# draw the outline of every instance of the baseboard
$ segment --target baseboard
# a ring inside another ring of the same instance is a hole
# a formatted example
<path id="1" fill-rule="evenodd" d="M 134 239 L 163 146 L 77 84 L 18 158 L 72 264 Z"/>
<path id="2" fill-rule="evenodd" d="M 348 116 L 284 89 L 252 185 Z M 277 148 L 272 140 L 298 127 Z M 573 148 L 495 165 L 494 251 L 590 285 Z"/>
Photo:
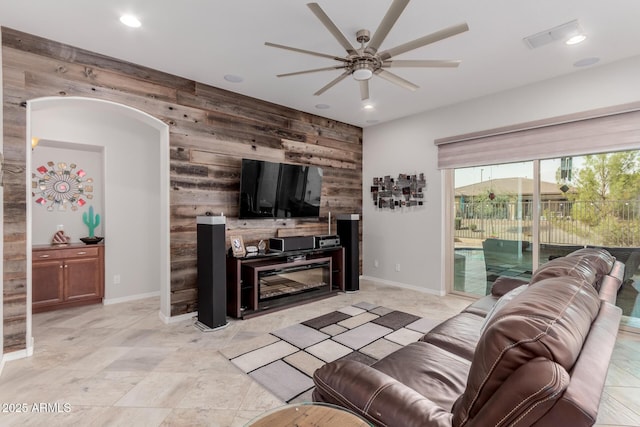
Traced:
<path id="1" fill-rule="evenodd" d="M 442 290 L 439 291 L 422 287 L 396 282 L 369 276 L 364 276 L 364 275 L 359 278 L 382 284 L 397 287 L 408 289 L 424 293 L 439 296 L 445 296 L 446 292 Z"/>
<path id="2" fill-rule="evenodd" d="M 183 321 L 192 319 L 197 318 L 197 311 L 175 316 L 166 316 L 161 312 L 159 310 L 159 316 L 163 323 L 167 324 L 171 324 L 181 322 Z"/>
<path id="3" fill-rule="evenodd" d="M 30 352 L 26 349 L 22 350 L 21 350 L 3 354 L 2 357 L 2 365 L 4 366 L 5 363 L 8 362 L 21 359 L 26 358 L 32 355 L 32 351 Z"/>
<path id="4" fill-rule="evenodd" d="M 103 305 L 109 305 L 116 304 L 133 301 L 143 299 L 160 296 L 160 291 L 156 291 L 154 292 L 146 293 L 117 298 L 103 299 Z"/>

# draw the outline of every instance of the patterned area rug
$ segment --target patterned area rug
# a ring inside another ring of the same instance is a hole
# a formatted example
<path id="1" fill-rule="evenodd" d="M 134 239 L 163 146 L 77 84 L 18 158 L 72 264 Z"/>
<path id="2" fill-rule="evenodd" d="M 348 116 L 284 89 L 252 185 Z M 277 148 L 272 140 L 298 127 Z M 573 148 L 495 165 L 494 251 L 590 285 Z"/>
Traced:
<path id="1" fill-rule="evenodd" d="M 312 375 L 315 370 L 326 363 L 339 359 L 352 359 L 370 365 L 399 348 L 417 340 L 440 322 L 365 302 L 361 302 L 310 320 L 278 330 L 251 342 L 251 349 L 246 343 L 224 349 L 222 353 L 235 365 L 283 401 L 288 402 L 310 401 L 313 387 Z"/>

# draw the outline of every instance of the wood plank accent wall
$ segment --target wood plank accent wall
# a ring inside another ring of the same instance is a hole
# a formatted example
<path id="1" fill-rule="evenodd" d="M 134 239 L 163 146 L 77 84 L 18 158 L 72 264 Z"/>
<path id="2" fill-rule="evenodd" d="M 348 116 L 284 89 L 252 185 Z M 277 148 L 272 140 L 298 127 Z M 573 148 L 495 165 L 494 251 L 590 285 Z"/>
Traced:
<path id="1" fill-rule="evenodd" d="M 5 352 L 24 349 L 26 325 L 26 204 L 32 200 L 25 200 L 25 173 L 29 172 L 25 164 L 26 100 L 49 96 L 81 96 L 104 99 L 137 108 L 170 125 L 170 169 L 171 315 L 177 315 L 197 310 L 195 217 L 210 211 L 216 214 L 223 211 L 227 218 L 227 229 L 242 235 L 248 245 L 278 235 L 310 235 L 327 233 L 327 214 L 362 213 L 362 129 L 357 127 L 248 97 L 126 62 L 6 28 L 2 28 L 5 188 L 4 211 L 4 334 Z M 321 166 L 324 170 L 320 221 L 286 220 L 238 220 L 240 164 L 242 157 Z"/>

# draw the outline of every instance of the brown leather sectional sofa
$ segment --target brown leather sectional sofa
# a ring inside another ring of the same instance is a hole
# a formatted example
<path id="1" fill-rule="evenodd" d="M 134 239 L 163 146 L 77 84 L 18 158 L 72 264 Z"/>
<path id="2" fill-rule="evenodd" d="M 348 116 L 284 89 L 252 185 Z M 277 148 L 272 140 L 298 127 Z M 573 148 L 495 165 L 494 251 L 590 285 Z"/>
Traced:
<path id="1" fill-rule="evenodd" d="M 604 250 L 589 248 L 576 251 L 565 257 L 555 259 L 541 266 L 534 274 L 529 283 L 504 277 L 498 279 L 492 289 L 492 294 L 477 301 L 458 314 L 439 325 L 416 342 L 394 352 L 370 366 L 353 361 L 339 360 L 325 365 L 314 373 L 315 390 L 312 399 L 345 407 L 379 426 L 589 426 L 595 423 L 602 392 L 621 317 L 621 310 L 614 304 L 625 266 Z"/>

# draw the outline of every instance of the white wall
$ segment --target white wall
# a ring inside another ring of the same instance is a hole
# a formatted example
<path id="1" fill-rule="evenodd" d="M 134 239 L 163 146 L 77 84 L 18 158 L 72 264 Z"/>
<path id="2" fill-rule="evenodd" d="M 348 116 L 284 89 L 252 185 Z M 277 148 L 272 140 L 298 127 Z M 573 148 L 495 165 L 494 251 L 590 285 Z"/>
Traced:
<path id="1" fill-rule="evenodd" d="M 443 173 L 437 170 L 437 148 L 433 145 L 434 139 L 594 109 L 640 101 L 640 56 L 605 66 L 585 70 L 566 76 L 488 96 L 364 129 L 363 144 L 363 275 L 433 293 L 444 293 L 445 287 L 442 267 L 446 254 L 442 253 L 442 241 L 445 236 L 442 209 L 442 187 Z M 426 207 L 406 213 L 402 211 L 379 211 L 373 206 L 369 192 L 373 177 L 405 172 L 424 172 L 428 183 Z M 400 272 L 395 271 L 395 263 L 401 263 Z M 377 258 L 379 267 L 373 265 Z"/>
<path id="2" fill-rule="evenodd" d="M 64 105 L 52 106 L 48 105 L 46 109 L 33 109 L 31 113 L 31 135 L 44 139 L 104 147 L 104 225 L 102 229 L 105 239 L 105 300 L 124 299 L 131 296 L 159 293 L 161 268 L 158 263 L 161 244 L 160 221 L 160 167 L 159 132 L 132 119 L 101 108 L 94 109 L 85 107 Z M 113 284 L 114 275 L 120 275 L 121 284 Z"/>
<path id="3" fill-rule="evenodd" d="M 90 205 L 94 210 L 94 214 L 100 214 L 100 224 L 95 231 L 95 236 L 103 236 L 105 220 L 103 205 L 103 193 L 104 183 L 102 147 L 83 144 L 70 144 L 66 142 L 54 141 L 40 141 L 39 145 L 32 151 L 31 160 L 31 168 L 32 172 L 43 165 L 49 169 L 52 169 L 46 164 L 51 161 L 56 164 L 63 162 L 68 165 L 74 162 L 77 166 L 73 171 L 74 173 L 80 170 L 86 171 L 85 179 L 89 178 L 93 179 L 91 194 L 93 198 L 81 197 L 88 203 L 74 211 L 68 206 L 63 212 L 56 208 L 60 205 L 55 205 L 52 211 L 46 210 L 51 202 L 46 205 L 35 204 L 35 200 L 41 195 L 38 189 L 34 190 L 36 196 L 27 201 L 32 204 L 32 241 L 34 245 L 50 244 L 58 225 L 62 225 L 67 236 L 71 238 L 71 243 L 80 243 L 79 238 L 88 236 L 88 227 L 84 224 L 82 216 L 84 212 L 88 212 Z M 35 181 L 42 175 L 35 171 L 36 175 Z"/>

